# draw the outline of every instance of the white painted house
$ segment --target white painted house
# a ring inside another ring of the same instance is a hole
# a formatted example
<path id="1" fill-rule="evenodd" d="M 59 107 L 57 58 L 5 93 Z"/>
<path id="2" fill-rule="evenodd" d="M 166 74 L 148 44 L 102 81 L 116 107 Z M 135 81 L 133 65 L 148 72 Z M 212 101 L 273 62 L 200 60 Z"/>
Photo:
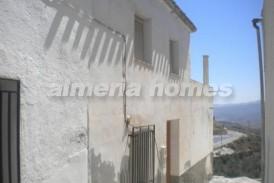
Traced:
<path id="1" fill-rule="evenodd" d="M 1 163 L 3 167 L 0 178 L 6 183 L 43 183 L 126 183 L 149 182 L 161 183 L 170 182 L 205 183 L 211 175 L 211 155 L 213 147 L 213 121 L 212 112 L 213 98 L 204 96 L 196 97 L 173 96 L 172 92 L 167 89 L 164 93 L 170 96 L 149 96 L 151 86 L 158 86 L 156 92 L 162 88 L 160 84 L 171 87 L 177 85 L 208 88 L 208 57 L 204 56 L 204 84 L 191 79 L 189 51 L 190 34 L 197 30 L 192 22 L 172 0 L 36 0 L 0 1 L 0 58 L 1 146 Z M 131 83 L 142 85 L 141 96 L 128 97 L 126 93 L 135 88 Z M 109 82 L 118 84 L 118 96 L 106 86 Z M 82 85 L 91 87 L 84 91 L 88 96 L 72 96 L 73 87 L 76 95 L 80 93 Z M 61 96 L 48 95 L 59 86 L 63 86 L 60 91 Z M 104 95 L 112 93 L 114 97 Z"/>

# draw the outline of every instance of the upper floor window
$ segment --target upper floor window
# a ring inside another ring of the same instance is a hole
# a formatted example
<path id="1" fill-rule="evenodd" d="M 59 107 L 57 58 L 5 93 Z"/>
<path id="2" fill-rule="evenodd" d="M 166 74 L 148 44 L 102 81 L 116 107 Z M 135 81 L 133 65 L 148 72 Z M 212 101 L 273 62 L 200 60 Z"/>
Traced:
<path id="1" fill-rule="evenodd" d="M 135 16 L 135 28 L 134 49 L 135 59 L 149 63 L 150 63 L 151 57 L 150 59 L 151 51 L 151 30 L 150 21 L 146 19 L 144 19 L 138 16 Z"/>
<path id="2" fill-rule="evenodd" d="M 179 46 L 178 41 L 170 40 L 169 43 L 169 52 L 170 68 L 170 73 L 173 74 L 179 75 Z"/>
<path id="3" fill-rule="evenodd" d="M 135 57 L 136 59 L 144 61 L 145 59 L 144 41 L 144 20 L 141 18 L 136 16 L 135 19 Z"/>

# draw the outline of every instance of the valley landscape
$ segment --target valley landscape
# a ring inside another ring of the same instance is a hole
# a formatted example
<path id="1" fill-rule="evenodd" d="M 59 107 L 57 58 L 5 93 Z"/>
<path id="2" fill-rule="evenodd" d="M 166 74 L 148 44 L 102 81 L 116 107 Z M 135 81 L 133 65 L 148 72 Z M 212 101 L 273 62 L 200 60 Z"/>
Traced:
<path id="1" fill-rule="evenodd" d="M 218 177 L 219 181 L 223 176 L 223 180 L 229 178 L 235 180 L 241 178 L 245 179 L 245 182 L 251 181 L 249 182 L 256 182 L 260 180 L 261 174 L 261 137 L 260 124 L 261 126 L 260 117 L 261 119 L 260 110 L 260 103 L 257 101 L 253 102 L 241 104 L 219 105 L 215 106 L 214 114 L 215 118 L 214 123 L 214 141 L 215 145 L 214 160 L 214 175 Z M 233 136 L 233 132 L 239 136 Z M 220 139 L 222 140 L 220 146 Z M 217 138 L 219 141 L 216 141 Z"/>

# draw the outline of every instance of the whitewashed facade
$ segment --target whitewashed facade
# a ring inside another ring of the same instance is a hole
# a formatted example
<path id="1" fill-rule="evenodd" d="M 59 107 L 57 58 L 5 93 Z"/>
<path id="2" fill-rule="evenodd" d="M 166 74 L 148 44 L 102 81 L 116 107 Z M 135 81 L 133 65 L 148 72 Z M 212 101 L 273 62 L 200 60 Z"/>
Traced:
<path id="1" fill-rule="evenodd" d="M 175 83 L 202 86 L 204 84 L 191 80 L 190 64 L 188 56 L 190 43 L 190 34 L 196 29 L 190 20 L 170 0 L 54 0 L 21 0 L 19 1 L 0 1 L 0 78 L 7 78 L 20 80 L 20 157 L 21 183 L 88 183 L 112 183 L 125 182 L 128 178 L 129 145 L 128 138 L 132 126 L 154 124 L 156 129 L 157 154 L 155 160 L 155 182 L 165 182 L 166 161 L 165 156 L 167 120 L 179 119 L 178 141 L 179 146 L 174 150 L 178 153 L 178 157 L 172 157 L 172 168 L 176 167 L 171 173 L 178 182 L 186 173 L 195 183 L 195 166 L 204 169 L 205 175 L 201 179 L 205 180 L 211 173 L 211 156 L 213 145 L 213 122 L 212 111 L 213 99 L 205 97 L 150 97 L 144 89 L 142 97 L 127 97 L 125 102 L 125 97 L 53 97 L 47 95 L 53 83 L 62 84 L 67 82 L 84 83 L 97 83 L 124 82 L 126 77 L 126 81 L 139 83 L 146 89 L 156 83 L 162 83 L 166 84 Z M 145 37 L 137 43 L 144 46 L 144 50 L 135 50 L 134 38 L 136 34 L 136 17 L 141 19 L 141 27 L 137 37 Z M 115 30 L 126 36 L 126 67 L 123 61 L 123 50 L 124 42 L 123 38 L 109 29 Z M 125 113 L 130 125 L 125 124 Z M 198 164 L 203 161 L 202 165 Z"/>

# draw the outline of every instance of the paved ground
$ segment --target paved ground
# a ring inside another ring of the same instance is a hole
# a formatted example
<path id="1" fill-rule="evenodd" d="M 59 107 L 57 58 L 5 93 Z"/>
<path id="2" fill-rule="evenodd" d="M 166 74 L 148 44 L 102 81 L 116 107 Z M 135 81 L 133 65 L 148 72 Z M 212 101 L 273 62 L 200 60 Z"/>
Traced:
<path id="1" fill-rule="evenodd" d="M 222 177 L 215 176 L 210 182 L 211 183 L 260 183 L 260 181 L 255 180 L 244 177 L 231 179 Z"/>

